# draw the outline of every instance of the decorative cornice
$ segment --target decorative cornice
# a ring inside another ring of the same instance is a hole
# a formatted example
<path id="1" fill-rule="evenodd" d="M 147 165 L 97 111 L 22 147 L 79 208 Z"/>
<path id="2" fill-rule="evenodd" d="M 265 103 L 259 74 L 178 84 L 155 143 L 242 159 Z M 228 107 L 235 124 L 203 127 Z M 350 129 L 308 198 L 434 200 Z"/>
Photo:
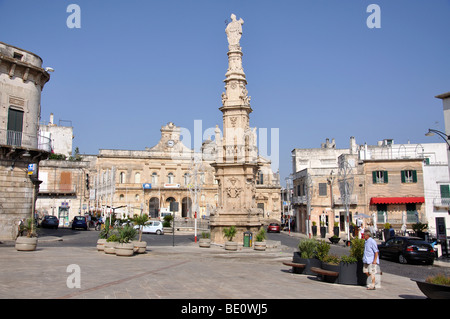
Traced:
<path id="1" fill-rule="evenodd" d="M 7 75 L 11 78 L 20 76 L 24 82 L 31 81 L 38 85 L 43 89 L 44 85 L 50 80 L 50 74 L 42 68 L 26 62 L 21 61 L 17 59 L 3 55 L 0 55 L 0 65 L 4 65 L 3 69 L 7 69 Z M 0 67 L 0 72 L 2 72 L 2 68 Z"/>

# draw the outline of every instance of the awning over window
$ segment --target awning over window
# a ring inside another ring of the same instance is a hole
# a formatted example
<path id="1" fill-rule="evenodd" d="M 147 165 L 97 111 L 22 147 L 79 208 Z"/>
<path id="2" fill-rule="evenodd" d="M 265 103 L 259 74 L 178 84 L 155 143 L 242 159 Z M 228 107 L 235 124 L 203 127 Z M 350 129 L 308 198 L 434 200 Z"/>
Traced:
<path id="1" fill-rule="evenodd" d="M 397 204 L 416 203 L 424 203 L 425 201 L 424 197 L 372 197 L 370 201 L 371 206 L 372 205 L 377 204 Z"/>

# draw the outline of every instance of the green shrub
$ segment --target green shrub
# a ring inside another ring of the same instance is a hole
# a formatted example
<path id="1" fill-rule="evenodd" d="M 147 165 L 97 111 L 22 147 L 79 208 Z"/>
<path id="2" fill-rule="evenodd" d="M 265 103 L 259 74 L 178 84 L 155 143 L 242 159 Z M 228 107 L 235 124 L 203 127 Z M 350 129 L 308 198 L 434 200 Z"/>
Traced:
<path id="1" fill-rule="evenodd" d="M 342 257 L 341 255 L 340 261 L 344 263 L 350 264 L 351 263 L 356 263 L 358 261 L 357 258 L 356 258 L 352 256 L 343 255 Z"/>
<path id="2" fill-rule="evenodd" d="M 428 228 L 428 224 L 420 223 L 422 222 L 418 222 L 412 225 L 412 229 L 416 232 L 422 232 L 426 229 Z"/>
<path id="3" fill-rule="evenodd" d="M 205 239 L 209 239 L 210 237 L 210 233 L 208 232 L 202 232 L 202 238 Z"/>
<path id="4" fill-rule="evenodd" d="M 265 240 L 267 237 L 265 229 L 261 227 L 259 231 L 256 235 L 255 239 L 257 242 L 261 242 Z"/>
<path id="5" fill-rule="evenodd" d="M 304 239 L 299 242 L 298 246 L 300 253 L 301 258 L 306 258 L 304 259 L 310 258 L 314 258 L 316 257 L 316 253 L 317 241 L 314 239 Z"/>
<path id="6" fill-rule="evenodd" d="M 351 241 L 350 256 L 358 260 L 362 260 L 363 258 L 364 252 L 365 240 L 364 239 L 360 239 L 356 238 Z"/>
<path id="7" fill-rule="evenodd" d="M 331 246 L 329 246 L 331 245 L 323 240 L 322 240 L 318 242 L 316 249 L 317 252 L 316 255 L 318 259 L 323 261 L 325 257 L 327 257 Z"/>
<path id="8" fill-rule="evenodd" d="M 118 242 L 119 240 L 117 235 L 115 234 L 110 235 L 107 239 L 107 242 Z"/>
<path id="9" fill-rule="evenodd" d="M 232 241 L 233 237 L 235 236 L 237 231 L 236 230 L 235 226 L 231 226 L 230 228 L 224 228 L 223 233 L 224 231 L 224 237 L 225 237 L 229 240 L 227 241 Z"/>
<path id="10" fill-rule="evenodd" d="M 327 255 L 323 257 L 322 262 L 329 264 L 335 265 L 339 265 L 340 261 L 340 258 L 338 256 L 334 255 Z"/>
<path id="11" fill-rule="evenodd" d="M 137 230 L 133 228 L 133 227 L 129 225 L 125 225 L 125 226 L 118 229 L 118 239 L 119 243 L 128 243 L 132 241 L 134 239 L 137 234 Z"/>
<path id="12" fill-rule="evenodd" d="M 443 274 L 437 274 L 439 275 L 431 276 L 427 277 L 425 281 L 428 283 L 436 284 L 441 285 L 450 286 L 450 276 L 447 276 Z"/>

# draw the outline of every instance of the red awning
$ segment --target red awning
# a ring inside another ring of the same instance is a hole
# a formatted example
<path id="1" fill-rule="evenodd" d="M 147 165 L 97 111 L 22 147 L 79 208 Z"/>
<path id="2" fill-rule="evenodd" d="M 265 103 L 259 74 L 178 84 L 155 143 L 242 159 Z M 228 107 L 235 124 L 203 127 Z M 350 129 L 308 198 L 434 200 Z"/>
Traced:
<path id="1" fill-rule="evenodd" d="M 377 204 L 396 204 L 415 203 L 424 203 L 425 201 L 424 197 L 372 197 L 370 201 L 371 206 L 372 205 Z"/>

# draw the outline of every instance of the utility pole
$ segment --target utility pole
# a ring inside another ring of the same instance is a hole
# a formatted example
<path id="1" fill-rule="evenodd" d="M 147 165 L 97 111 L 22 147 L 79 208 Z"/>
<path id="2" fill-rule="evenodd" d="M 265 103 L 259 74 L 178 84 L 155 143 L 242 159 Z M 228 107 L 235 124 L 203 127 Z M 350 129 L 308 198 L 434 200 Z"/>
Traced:
<path id="1" fill-rule="evenodd" d="M 197 155 L 194 153 L 190 164 L 188 176 L 189 180 L 188 187 L 191 196 L 191 202 L 193 196 L 194 220 L 194 226 L 195 244 L 197 241 L 197 217 L 199 208 L 198 201 L 198 194 L 201 193 L 203 185 L 202 174 L 204 177 L 205 169 L 203 165 L 202 160 L 201 154 Z"/>

